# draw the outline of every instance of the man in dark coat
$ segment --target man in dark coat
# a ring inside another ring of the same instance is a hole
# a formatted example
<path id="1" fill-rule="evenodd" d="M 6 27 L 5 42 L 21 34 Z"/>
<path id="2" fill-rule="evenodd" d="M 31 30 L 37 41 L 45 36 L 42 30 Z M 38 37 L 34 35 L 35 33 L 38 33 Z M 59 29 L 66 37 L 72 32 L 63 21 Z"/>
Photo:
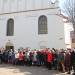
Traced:
<path id="1" fill-rule="evenodd" d="M 66 54 L 65 55 L 65 68 L 67 72 L 67 74 L 70 74 L 71 68 L 71 55 L 69 51 L 67 50 Z"/>
<path id="2" fill-rule="evenodd" d="M 74 71 L 73 75 L 75 75 L 75 48 L 71 53 L 71 66 L 72 66 Z"/>

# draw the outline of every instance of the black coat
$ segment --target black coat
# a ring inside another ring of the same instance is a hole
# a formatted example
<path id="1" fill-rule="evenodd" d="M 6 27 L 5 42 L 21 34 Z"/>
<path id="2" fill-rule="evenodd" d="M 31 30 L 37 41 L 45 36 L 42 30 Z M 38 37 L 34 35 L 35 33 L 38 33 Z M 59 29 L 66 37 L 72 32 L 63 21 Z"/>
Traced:
<path id="1" fill-rule="evenodd" d="M 71 63 L 72 65 L 75 64 L 75 52 L 73 52 L 75 51 L 71 52 Z"/>

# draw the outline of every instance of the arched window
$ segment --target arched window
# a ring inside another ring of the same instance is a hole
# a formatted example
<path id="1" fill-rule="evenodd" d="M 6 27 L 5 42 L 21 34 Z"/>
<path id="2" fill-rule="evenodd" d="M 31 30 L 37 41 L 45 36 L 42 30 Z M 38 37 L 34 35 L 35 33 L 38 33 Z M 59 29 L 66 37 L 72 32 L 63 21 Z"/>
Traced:
<path id="1" fill-rule="evenodd" d="M 9 19 L 7 22 L 7 36 L 13 36 L 14 34 L 14 20 L 13 19 Z"/>
<path id="2" fill-rule="evenodd" d="M 47 17 L 43 15 L 39 17 L 38 24 L 38 34 L 47 34 L 48 33 L 47 24 Z"/>

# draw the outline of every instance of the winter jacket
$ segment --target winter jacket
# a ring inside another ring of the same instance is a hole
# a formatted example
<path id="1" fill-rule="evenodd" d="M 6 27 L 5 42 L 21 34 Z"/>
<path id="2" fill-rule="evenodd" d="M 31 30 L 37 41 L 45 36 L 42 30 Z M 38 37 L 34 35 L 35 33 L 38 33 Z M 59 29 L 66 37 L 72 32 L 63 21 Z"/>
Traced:
<path id="1" fill-rule="evenodd" d="M 47 55 L 47 62 L 52 62 L 53 57 L 52 59 L 52 53 L 48 52 Z"/>

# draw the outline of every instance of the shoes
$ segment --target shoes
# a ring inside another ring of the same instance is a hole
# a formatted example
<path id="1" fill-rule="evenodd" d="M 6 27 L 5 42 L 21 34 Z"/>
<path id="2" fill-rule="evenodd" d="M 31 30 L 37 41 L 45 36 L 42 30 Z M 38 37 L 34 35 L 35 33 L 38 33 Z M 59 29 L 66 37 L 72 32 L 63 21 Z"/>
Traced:
<path id="1" fill-rule="evenodd" d="M 65 73 L 65 71 L 61 71 L 61 73 Z"/>
<path id="2" fill-rule="evenodd" d="M 72 74 L 69 72 L 67 72 L 67 74 Z"/>

